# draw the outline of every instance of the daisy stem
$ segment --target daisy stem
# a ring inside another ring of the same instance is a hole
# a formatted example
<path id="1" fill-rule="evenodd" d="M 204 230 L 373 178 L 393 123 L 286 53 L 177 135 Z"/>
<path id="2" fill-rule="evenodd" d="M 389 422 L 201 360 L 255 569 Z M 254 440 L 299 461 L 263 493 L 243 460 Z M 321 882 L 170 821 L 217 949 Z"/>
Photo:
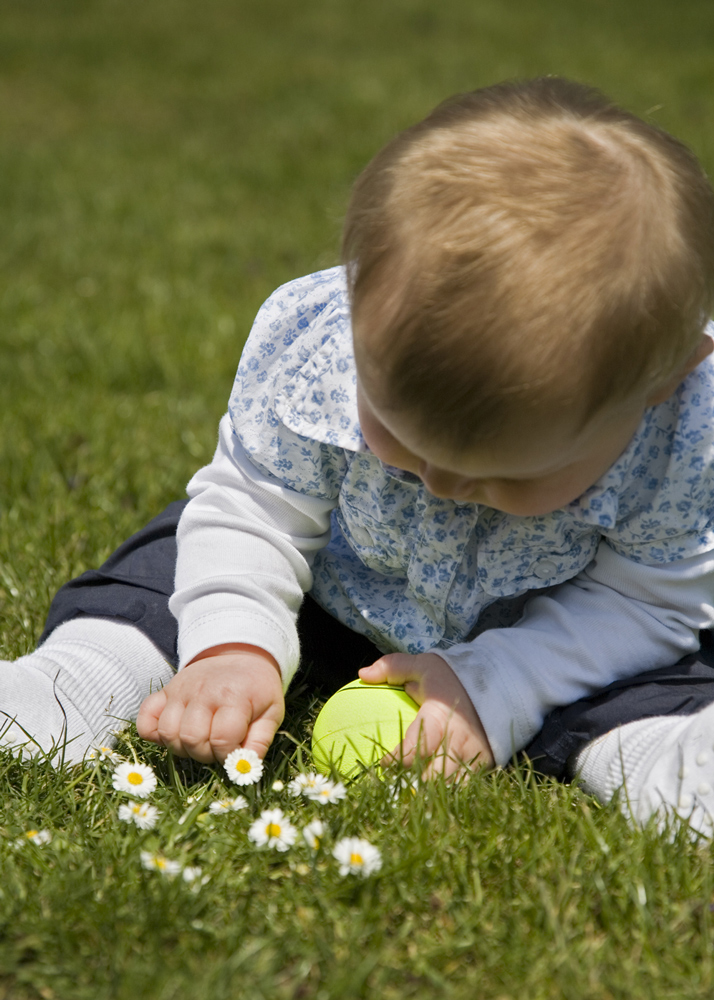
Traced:
<path id="1" fill-rule="evenodd" d="M 93 784 L 98 769 L 96 765 L 101 762 L 96 761 L 86 768 L 80 769 L 78 774 L 71 780 L 65 786 L 68 792 L 81 782 Z"/>
<path id="2" fill-rule="evenodd" d="M 181 816 L 177 822 L 177 826 L 181 828 L 177 833 L 176 840 L 184 839 L 192 829 L 198 817 L 205 810 L 205 805 L 203 801 L 199 801 L 188 808 Z"/>
<path id="3" fill-rule="evenodd" d="M 182 792 L 184 787 L 177 769 L 174 756 L 170 751 L 167 755 L 167 759 L 171 784 L 178 792 Z"/>

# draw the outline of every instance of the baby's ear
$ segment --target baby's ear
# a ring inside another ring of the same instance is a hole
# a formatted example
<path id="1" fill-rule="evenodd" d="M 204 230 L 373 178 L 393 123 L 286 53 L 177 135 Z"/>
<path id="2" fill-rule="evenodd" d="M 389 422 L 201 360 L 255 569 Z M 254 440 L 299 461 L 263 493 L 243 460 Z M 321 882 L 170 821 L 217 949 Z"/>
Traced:
<path id="1" fill-rule="evenodd" d="M 670 397 L 686 376 L 698 366 L 714 349 L 714 340 L 707 334 L 703 333 L 695 348 L 683 366 L 663 385 L 656 390 L 647 400 L 647 406 L 658 405 Z"/>

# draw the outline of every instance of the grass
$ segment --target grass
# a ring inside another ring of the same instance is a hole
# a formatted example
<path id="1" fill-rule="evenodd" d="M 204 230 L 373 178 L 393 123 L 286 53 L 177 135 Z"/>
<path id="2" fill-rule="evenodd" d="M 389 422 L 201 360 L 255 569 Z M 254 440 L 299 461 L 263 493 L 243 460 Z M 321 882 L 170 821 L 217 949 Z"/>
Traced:
<path id="1" fill-rule="evenodd" d="M 456 789 L 435 782 L 416 793 L 400 792 L 369 774 L 353 784 L 342 802 L 323 806 L 272 788 L 273 781 L 294 773 L 286 755 L 274 754 L 259 788 L 241 789 L 252 802 L 245 811 L 212 817 L 206 805 L 228 792 L 220 775 L 197 765 L 175 765 L 165 753 L 130 738 L 129 745 L 156 767 L 162 782 L 151 800 L 162 811 L 159 827 L 145 833 L 117 821 L 117 806 L 127 798 L 113 790 L 109 762 L 53 772 L 47 764 L 6 761 L 0 770 L 6 811 L 0 839 L 4 938 L 0 953 L 8 997 L 115 998 L 292 997 L 472 997 L 594 998 L 645 995 L 668 997 L 711 996 L 712 874 L 707 855 L 678 831 L 672 844 L 652 830 L 634 833 L 615 809 L 601 810 L 571 787 L 537 780 L 526 768 L 475 779 Z M 298 827 L 319 816 L 328 828 L 321 848 L 315 853 L 299 840 L 286 854 L 252 845 L 246 829 L 262 808 L 282 807 Z M 340 876 L 330 848 L 341 836 L 363 836 L 382 851 L 383 868 L 369 877 Z M 169 859 L 201 867 L 205 886 L 141 869 L 140 850 L 162 851 Z M 15 844 L 31 828 L 53 831 L 50 845 Z"/>
<path id="2" fill-rule="evenodd" d="M 210 457 L 244 338 L 260 302 L 282 281 L 337 261 L 341 216 L 355 174 L 384 141 L 449 94 L 512 76 L 560 73 L 595 83 L 636 113 L 651 117 L 691 144 L 711 173 L 714 168 L 713 6 L 707 1 L 443 0 L 308 0 L 300 5 L 280 0 L 72 0 L 6 0 L 0 12 L 0 165 L 0 656 L 12 658 L 34 648 L 53 592 L 63 581 L 102 560 L 124 537 L 178 496 L 195 468 Z M 119 998 L 334 997 L 627 998 L 711 997 L 711 851 L 676 833 L 672 842 L 652 830 L 632 831 L 615 807 L 602 809 L 576 789 L 536 779 L 525 769 L 476 778 L 457 790 L 435 785 L 394 802 L 386 785 L 368 775 L 323 812 L 330 833 L 315 859 L 301 845 L 282 855 L 254 849 L 245 831 L 264 805 L 282 803 L 302 826 L 319 808 L 271 791 L 271 781 L 310 763 L 303 748 L 317 705 L 311 691 L 291 695 L 283 736 L 268 757 L 269 774 L 246 812 L 178 825 L 188 794 L 225 795 L 222 775 L 195 765 L 184 767 L 131 735 L 127 747 L 158 768 L 161 824 L 145 834 L 119 823 L 108 765 L 67 770 L 39 762 L 0 761 L 0 998 L 58 1000 Z M 383 869 L 367 880 L 338 876 L 329 845 L 354 832 L 382 850 Z M 211 880 L 198 889 L 141 869 L 138 852 L 150 844 L 202 867 Z M 30 827 L 51 829 L 51 844 L 12 846 Z"/>

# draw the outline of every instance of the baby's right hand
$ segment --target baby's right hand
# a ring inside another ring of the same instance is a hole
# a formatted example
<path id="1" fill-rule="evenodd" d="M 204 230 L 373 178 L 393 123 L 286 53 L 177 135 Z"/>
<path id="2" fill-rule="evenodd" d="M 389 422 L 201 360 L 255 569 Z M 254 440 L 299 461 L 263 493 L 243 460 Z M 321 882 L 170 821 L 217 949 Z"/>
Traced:
<path id="1" fill-rule="evenodd" d="M 276 660 L 262 649 L 244 644 L 228 644 L 207 650 L 180 671 L 163 689 L 144 699 L 137 718 L 137 729 L 141 737 L 166 746 L 177 756 L 189 756 L 204 763 L 223 762 L 228 754 L 240 746 L 254 751 L 263 758 L 284 716 L 284 700 L 281 677 Z"/>

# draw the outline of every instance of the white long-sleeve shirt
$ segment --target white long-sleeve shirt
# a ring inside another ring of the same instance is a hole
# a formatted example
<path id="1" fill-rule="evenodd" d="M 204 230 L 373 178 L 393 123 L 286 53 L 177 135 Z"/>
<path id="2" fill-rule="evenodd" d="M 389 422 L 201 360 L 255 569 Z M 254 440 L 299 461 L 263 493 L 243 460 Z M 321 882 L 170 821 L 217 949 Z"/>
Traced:
<path id="1" fill-rule="evenodd" d="M 345 624 L 369 636 L 382 650 L 437 651 L 454 669 L 477 707 L 498 764 L 529 742 L 552 707 L 571 702 L 619 678 L 671 663 L 698 647 L 698 629 L 714 624 L 714 540 L 712 488 L 714 368 L 707 360 L 688 378 L 674 398 L 649 410 L 628 448 L 603 478 L 574 503 L 541 518 L 519 518 L 473 504 L 461 504 L 431 496 L 417 477 L 383 465 L 364 445 L 357 417 L 349 309 L 342 270 L 334 269 L 285 285 L 262 307 L 245 348 L 213 462 L 194 477 L 187 488 L 191 499 L 179 526 L 176 590 L 170 605 L 178 620 L 181 665 L 209 646 L 238 640 L 260 646 L 277 658 L 287 687 L 300 659 L 295 620 L 305 591 Z M 495 608 L 524 610 L 514 627 L 478 629 Z"/>

